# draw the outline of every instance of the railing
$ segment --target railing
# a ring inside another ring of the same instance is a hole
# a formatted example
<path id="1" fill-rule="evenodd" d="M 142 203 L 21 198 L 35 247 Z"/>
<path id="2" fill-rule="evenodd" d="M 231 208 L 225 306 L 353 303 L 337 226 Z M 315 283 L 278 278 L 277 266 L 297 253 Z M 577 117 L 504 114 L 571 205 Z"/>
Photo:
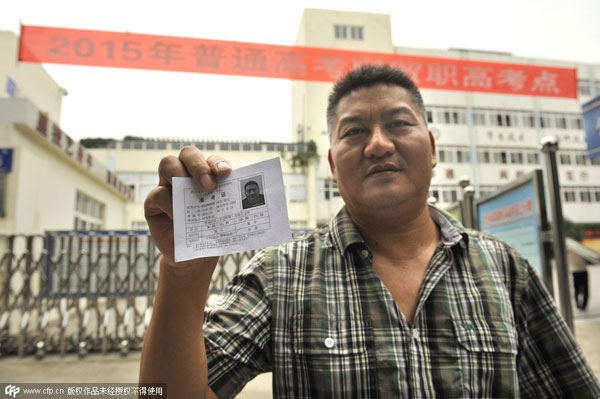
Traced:
<path id="1" fill-rule="evenodd" d="M 0 355 L 34 355 L 40 358 L 47 353 L 60 353 L 77 352 L 81 357 L 90 352 L 120 351 L 122 355 L 140 348 L 150 319 L 158 274 L 160 254 L 152 243 L 148 232 L 127 231 L 123 232 L 52 232 L 45 235 L 20 235 L 0 236 Z M 211 285 L 211 293 L 218 293 L 252 256 L 255 252 L 246 252 L 221 257 Z"/>

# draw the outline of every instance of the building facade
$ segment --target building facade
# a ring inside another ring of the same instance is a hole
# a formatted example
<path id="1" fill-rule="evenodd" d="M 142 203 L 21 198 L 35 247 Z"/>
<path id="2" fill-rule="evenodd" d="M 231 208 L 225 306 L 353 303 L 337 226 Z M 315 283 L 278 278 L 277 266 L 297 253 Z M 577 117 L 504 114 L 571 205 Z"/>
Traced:
<path id="1" fill-rule="evenodd" d="M 544 167 L 539 145 L 541 138 L 550 135 L 557 136 L 561 144 L 558 156 L 564 215 L 575 223 L 600 224 L 600 157 L 592 161 L 587 157 L 580 105 L 600 93 L 600 65 L 584 64 L 565 61 L 533 59 L 502 53 L 457 49 L 441 50 L 398 47 L 392 41 L 390 15 L 305 9 L 295 44 L 302 46 L 412 56 L 446 58 L 459 60 L 573 68 L 577 72 L 578 98 L 565 98 L 422 88 L 427 111 L 427 122 L 436 140 L 438 164 L 434 172 L 430 193 L 441 207 L 451 207 L 461 196 L 458 180 L 467 175 L 480 197 L 532 170 Z M 136 139 L 108 142 L 98 148 L 81 149 L 105 169 L 88 177 L 98 180 L 103 173 L 102 185 L 133 200 L 120 203 L 125 216 L 106 219 L 107 213 L 100 219 L 66 217 L 76 228 L 113 228 L 121 222 L 121 228 L 144 229 L 143 200 L 157 182 L 156 170 L 162 156 L 176 155 L 183 145 L 195 145 L 205 152 L 223 154 L 237 167 L 275 157 L 281 157 L 292 229 L 306 229 L 325 224 L 344 205 L 336 186 L 331 179 L 327 156 L 329 141 L 325 112 L 332 83 L 294 80 L 291 84 L 291 106 L 292 110 L 291 143 L 243 142 L 223 142 L 171 139 Z M 10 99 L 27 98 L 32 106 L 51 121 L 60 119 L 60 100 L 66 91 L 58 86 L 40 66 L 9 61 L 0 65 L 0 78 L 6 83 L 2 96 Z M 70 143 L 67 135 L 55 139 L 49 126 L 49 143 L 67 155 L 77 168 L 79 143 Z M 107 210 L 112 202 L 87 189 L 71 195 L 74 209 L 86 196 L 100 203 L 94 206 Z M 16 61 L 17 39 L 11 32 L 0 35 L 0 50 Z M 32 116 L 29 128 L 38 142 L 43 138 Z M 4 121 L 13 125 L 24 122 Z"/>
<path id="2" fill-rule="evenodd" d="M 542 168 L 544 163 L 539 144 L 542 137 L 555 135 L 560 142 L 558 157 L 564 216 L 575 223 L 600 223 L 600 158 L 588 159 L 581 115 L 581 104 L 600 94 L 600 65 L 584 64 L 565 61 L 530 59 L 509 54 L 457 49 L 441 50 L 411 48 L 394 46 L 391 40 L 391 23 L 388 15 L 306 9 L 297 36 L 297 45 L 382 53 L 394 53 L 409 56 L 433 57 L 490 62 L 572 68 L 576 70 L 578 85 L 578 98 L 553 98 L 537 96 L 426 89 L 421 90 L 427 110 L 427 122 L 436 140 L 438 165 L 431 186 L 430 195 L 436 198 L 439 206 L 448 207 L 461 198 L 458 182 L 462 176 L 468 176 L 476 191 L 476 196 L 482 196 L 534 169 Z M 292 87 L 293 131 L 298 141 L 316 141 L 320 158 L 308 181 L 315 181 L 318 188 L 309 202 L 320 205 L 314 209 L 317 223 L 325 222 L 342 203 L 330 177 L 326 156 L 329 143 L 325 113 L 327 97 L 332 87 L 329 83 L 294 81 Z M 334 187 L 333 194 L 329 193 L 329 187 Z"/>
<path id="3" fill-rule="evenodd" d="M 183 146 L 196 146 L 207 154 L 218 154 L 229 160 L 235 168 L 270 159 L 280 156 L 291 228 L 295 230 L 304 230 L 307 226 L 308 201 L 307 194 L 311 185 L 307 180 L 307 167 L 302 165 L 303 162 L 293 159 L 308 153 L 308 145 L 304 143 L 238 142 L 222 142 L 182 139 L 145 139 L 137 140 L 112 141 L 99 148 L 88 149 L 95 158 L 104 163 L 109 170 L 113 171 L 119 179 L 127 184 L 133 192 L 133 201 L 127 206 L 131 229 L 146 229 L 147 225 L 144 217 L 143 202 L 150 191 L 157 186 L 158 180 L 157 168 L 162 158 L 169 155 L 177 156 Z"/>
<path id="4" fill-rule="evenodd" d="M 0 53 L 4 62 L 0 62 L 0 79 L 4 84 L 0 99 L 0 234 L 40 234 L 50 230 L 118 230 L 129 228 L 127 207 L 132 197 L 131 189 L 110 172 L 83 147 L 64 132 L 59 125 L 62 96 L 66 93 L 40 65 L 17 63 L 18 39 L 12 32 L 0 32 Z"/>

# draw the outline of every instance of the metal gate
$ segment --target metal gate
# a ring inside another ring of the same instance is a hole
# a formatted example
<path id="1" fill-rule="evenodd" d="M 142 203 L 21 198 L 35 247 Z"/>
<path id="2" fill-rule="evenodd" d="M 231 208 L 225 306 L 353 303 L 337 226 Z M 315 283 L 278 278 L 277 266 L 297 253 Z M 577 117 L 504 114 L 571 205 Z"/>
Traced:
<path id="1" fill-rule="evenodd" d="M 20 235 L 0 236 L 0 355 L 35 355 L 41 358 L 47 353 L 60 353 L 77 352 L 82 357 L 91 351 L 103 352 L 120 351 L 124 356 L 131 350 L 140 349 L 150 317 L 156 288 L 160 255 L 147 231 L 75 232 L 71 230 L 37 235 Z M 253 255 L 252 251 L 221 257 L 211 284 L 211 294 L 218 293 Z"/>

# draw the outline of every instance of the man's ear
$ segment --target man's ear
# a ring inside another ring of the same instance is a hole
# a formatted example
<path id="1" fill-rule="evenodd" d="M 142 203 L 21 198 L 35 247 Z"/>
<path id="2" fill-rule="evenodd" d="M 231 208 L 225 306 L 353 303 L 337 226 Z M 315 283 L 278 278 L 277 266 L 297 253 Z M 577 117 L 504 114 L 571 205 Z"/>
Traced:
<path id="1" fill-rule="evenodd" d="M 431 147 L 432 165 L 432 169 L 436 167 L 437 163 L 436 151 L 436 147 L 435 140 L 431 131 L 428 132 Z"/>
<path id="2" fill-rule="evenodd" d="M 337 180 L 335 170 L 335 166 L 333 162 L 331 151 L 331 149 L 329 149 L 328 152 L 328 160 L 331 172 L 333 182 L 337 183 Z"/>

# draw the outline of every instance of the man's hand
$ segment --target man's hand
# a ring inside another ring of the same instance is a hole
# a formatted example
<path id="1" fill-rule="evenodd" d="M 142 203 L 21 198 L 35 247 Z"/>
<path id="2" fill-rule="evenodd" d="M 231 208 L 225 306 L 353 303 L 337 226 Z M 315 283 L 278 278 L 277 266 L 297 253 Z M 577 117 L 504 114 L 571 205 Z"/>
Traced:
<path id="1" fill-rule="evenodd" d="M 159 185 L 150 192 L 144 203 L 145 216 L 154 242 L 162 254 L 165 262 L 170 265 L 175 265 L 174 256 L 172 191 L 172 177 L 192 177 L 199 186 L 206 192 L 212 192 L 216 187 L 216 177 L 230 175 L 232 169 L 230 163 L 222 157 L 216 156 L 211 156 L 206 159 L 200 150 L 193 146 L 187 146 L 181 149 L 178 157 L 168 156 L 162 159 L 159 165 Z"/>
<path id="2" fill-rule="evenodd" d="M 172 202 L 172 177 L 192 177 L 207 193 L 216 189 L 216 177 L 228 175 L 232 170 L 229 162 L 219 156 L 212 156 L 206 159 L 196 147 L 184 147 L 180 152 L 178 157 L 169 156 L 162 159 L 159 166 L 159 184 L 148 196 L 144 205 L 146 217 L 154 243 L 162 253 L 160 269 L 152 317 L 145 336 L 140 368 L 140 383 L 168 383 L 169 397 L 178 398 L 209 398 L 216 397 L 207 386 L 207 363 L 203 332 L 204 309 L 213 272 L 219 257 L 196 259 L 185 262 L 174 263 L 173 215 Z"/>

